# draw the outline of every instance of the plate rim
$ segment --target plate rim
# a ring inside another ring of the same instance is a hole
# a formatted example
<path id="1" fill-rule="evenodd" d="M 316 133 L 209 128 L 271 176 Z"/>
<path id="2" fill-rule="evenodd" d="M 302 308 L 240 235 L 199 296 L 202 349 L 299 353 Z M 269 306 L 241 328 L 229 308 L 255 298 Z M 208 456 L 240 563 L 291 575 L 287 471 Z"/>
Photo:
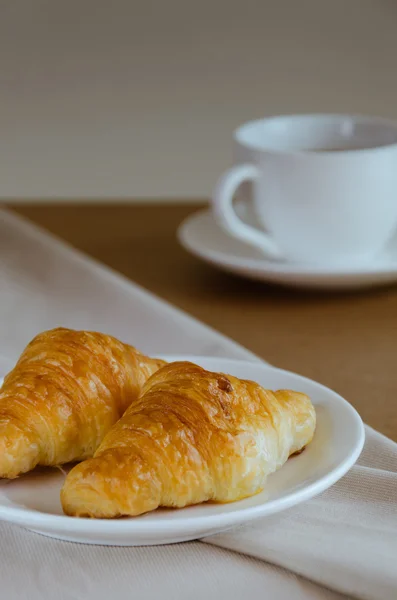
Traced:
<path id="1" fill-rule="evenodd" d="M 285 262 L 279 262 L 266 258 L 246 258 L 217 250 L 207 251 L 204 245 L 200 248 L 190 240 L 187 233 L 188 227 L 201 217 L 211 216 L 211 208 L 202 208 L 187 216 L 179 225 L 177 231 L 177 239 L 187 251 L 207 262 L 226 268 L 247 270 L 250 274 L 275 275 L 299 278 L 313 278 L 318 281 L 322 279 L 327 280 L 333 279 L 356 278 L 379 276 L 397 276 L 397 261 L 387 260 L 372 263 L 368 265 L 353 265 L 345 269 L 324 265 L 314 265 Z"/>
<path id="2" fill-rule="evenodd" d="M 200 364 L 200 361 L 220 361 L 230 365 L 248 366 L 277 372 L 282 375 L 292 376 L 302 381 L 314 384 L 322 389 L 347 410 L 356 425 L 357 431 L 357 440 L 354 447 L 346 457 L 330 471 L 302 489 L 292 492 L 281 498 L 255 505 L 226 512 L 209 515 L 182 516 L 178 519 L 157 521 L 148 521 L 143 518 L 103 519 L 78 518 L 38 511 L 29 508 L 5 505 L 0 502 L 0 520 L 16 524 L 30 529 L 41 528 L 41 530 L 56 531 L 68 534 L 94 535 L 105 535 L 110 534 L 123 537 L 146 534 L 147 531 L 155 529 L 157 534 L 164 534 L 171 532 L 175 535 L 179 535 L 185 531 L 187 524 L 209 529 L 215 526 L 222 529 L 280 512 L 316 496 L 330 487 L 349 471 L 361 454 L 365 440 L 365 429 L 364 424 L 357 410 L 342 396 L 330 388 L 312 379 L 291 371 L 273 366 L 259 359 L 257 361 L 216 356 L 188 354 L 169 354 L 158 353 L 158 357 L 169 361 L 186 360 Z M 236 514 L 242 515 L 240 519 L 235 519 Z"/>

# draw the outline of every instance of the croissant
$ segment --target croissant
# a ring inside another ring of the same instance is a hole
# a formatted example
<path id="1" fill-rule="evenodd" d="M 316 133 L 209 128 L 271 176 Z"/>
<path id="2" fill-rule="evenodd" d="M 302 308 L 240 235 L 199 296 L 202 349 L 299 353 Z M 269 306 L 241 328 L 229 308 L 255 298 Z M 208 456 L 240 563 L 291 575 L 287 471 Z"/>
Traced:
<path id="1" fill-rule="evenodd" d="M 65 513 L 72 516 L 106 518 L 138 515 L 161 507 L 182 507 L 207 501 L 229 502 L 253 495 L 264 488 L 267 476 L 283 465 L 290 455 L 303 449 L 312 439 L 315 427 L 315 411 L 309 398 L 303 394 L 286 390 L 272 392 L 253 382 L 222 374 L 209 372 L 189 362 L 176 362 L 163 367 L 148 380 L 139 399 L 135 399 L 123 416 L 105 437 L 94 456 L 74 467 L 66 477 L 61 493 L 61 502 Z"/>
<path id="2" fill-rule="evenodd" d="M 42 333 L 33 339 L 24 351 L 14 369 L 6 376 L 0 392 L 0 477 L 13 478 L 32 469 L 37 465 L 55 465 L 91 457 L 108 431 L 121 416 L 132 400 L 136 399 L 146 380 L 165 362 L 146 357 L 132 347 L 104 334 L 59 328 Z"/>

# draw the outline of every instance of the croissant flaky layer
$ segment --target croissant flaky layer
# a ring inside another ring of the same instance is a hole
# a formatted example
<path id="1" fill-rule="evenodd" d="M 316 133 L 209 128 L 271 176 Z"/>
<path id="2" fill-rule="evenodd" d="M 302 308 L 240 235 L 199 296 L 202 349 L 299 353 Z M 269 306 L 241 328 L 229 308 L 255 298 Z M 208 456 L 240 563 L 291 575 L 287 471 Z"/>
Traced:
<path id="1" fill-rule="evenodd" d="M 13 478 L 32 469 L 37 465 L 56 465 L 93 456 L 104 436 L 121 416 L 132 400 L 136 399 L 146 381 L 165 362 L 144 356 L 134 348 L 123 343 L 110 336 L 99 333 L 58 328 L 40 334 L 27 346 L 15 367 L 6 377 L 0 392 L 0 477 Z"/>
<path id="2" fill-rule="evenodd" d="M 181 507 L 207 501 L 230 502 L 255 494 L 264 488 L 267 476 L 283 465 L 290 455 L 304 448 L 312 439 L 315 427 L 315 411 L 309 398 L 303 394 L 286 390 L 272 392 L 251 381 L 244 381 L 228 375 L 209 372 L 190 362 L 171 363 L 158 371 L 146 383 L 141 397 L 133 401 L 127 411 L 105 437 L 92 459 L 83 462 L 72 469 L 66 478 L 61 494 L 63 509 L 68 515 L 104 518 L 138 515 L 160 507 Z"/>

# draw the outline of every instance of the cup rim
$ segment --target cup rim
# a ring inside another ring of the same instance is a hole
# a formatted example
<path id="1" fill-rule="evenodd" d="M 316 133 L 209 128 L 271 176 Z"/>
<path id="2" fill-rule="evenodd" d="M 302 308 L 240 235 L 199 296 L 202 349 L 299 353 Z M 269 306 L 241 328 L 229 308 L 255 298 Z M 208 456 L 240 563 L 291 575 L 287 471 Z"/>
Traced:
<path id="1" fill-rule="evenodd" d="M 397 147 L 397 120 L 391 118 L 352 113 L 281 113 L 247 121 L 236 128 L 233 133 L 233 140 L 243 147 L 260 152 L 271 152 L 275 154 L 286 155 L 300 155 L 309 156 L 317 159 L 334 157 L 333 158 L 349 155 L 358 155 L 386 151 Z M 317 154 L 310 149 L 302 148 L 293 149 L 283 148 L 267 147 L 242 139 L 242 137 L 248 128 L 271 121 L 282 120 L 293 121 L 303 119 L 318 121 L 326 119 L 338 120 L 349 119 L 356 123 L 371 124 L 387 127 L 387 128 L 396 132 L 396 141 L 362 148 L 348 148 L 339 152 L 324 149 Z"/>

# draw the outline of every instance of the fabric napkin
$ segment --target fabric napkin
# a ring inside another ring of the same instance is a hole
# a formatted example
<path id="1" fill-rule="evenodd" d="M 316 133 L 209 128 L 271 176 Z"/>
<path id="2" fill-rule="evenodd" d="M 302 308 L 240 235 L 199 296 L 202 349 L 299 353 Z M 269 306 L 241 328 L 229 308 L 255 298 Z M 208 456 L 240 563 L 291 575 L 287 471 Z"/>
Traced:
<path id="1" fill-rule="evenodd" d="M 394 563 L 397 556 L 397 519 L 395 505 L 397 494 L 397 445 L 366 427 L 366 444 L 358 463 L 343 479 L 319 497 L 281 513 L 197 542 L 160 547 L 120 548 L 81 545 L 46 538 L 6 523 L 0 523 L 0 597 L 6 600 L 29 599 L 86 600 L 171 598 L 176 599 L 217 598 L 224 595 L 231 599 L 329 599 L 354 598 L 380 600 L 397 600 L 397 577 Z M 151 295 L 125 279 L 7 211 L 0 211 L 0 352 L 3 356 L 3 365 L 16 359 L 24 346 L 38 331 L 59 325 L 104 330 L 151 353 L 189 353 L 256 359 L 249 351 Z"/>
<path id="2" fill-rule="evenodd" d="M 364 450 L 357 464 L 336 484 L 320 496 L 286 511 L 239 528 L 204 540 L 209 543 L 257 557 L 288 569 L 326 586 L 362 599 L 397 599 L 397 503 L 397 444 L 366 426 L 366 441 Z"/>

